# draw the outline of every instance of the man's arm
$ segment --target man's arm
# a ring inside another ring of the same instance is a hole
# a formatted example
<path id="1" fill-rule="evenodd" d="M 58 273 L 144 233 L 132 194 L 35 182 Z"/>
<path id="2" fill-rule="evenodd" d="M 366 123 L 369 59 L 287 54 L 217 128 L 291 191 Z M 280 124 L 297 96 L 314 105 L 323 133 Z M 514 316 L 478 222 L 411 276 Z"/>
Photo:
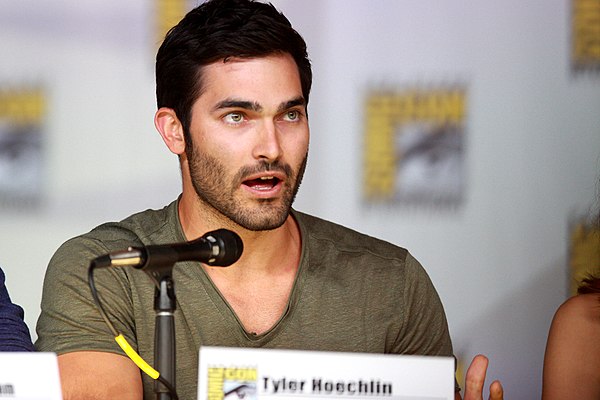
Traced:
<path id="1" fill-rule="evenodd" d="M 60 247 L 50 261 L 45 278 L 41 306 L 41 312 L 37 325 L 38 339 L 36 343 L 37 350 L 57 353 L 64 400 L 79 399 L 142 399 L 142 379 L 140 371 L 134 363 L 123 354 L 119 354 L 119 348 L 110 330 L 101 316 L 93 300 L 87 278 L 89 262 L 100 254 L 106 254 L 109 250 L 102 241 L 92 238 L 80 237 L 68 241 Z M 138 351 L 135 339 L 133 308 L 129 283 L 125 269 L 107 269 L 95 274 L 95 285 L 102 298 L 102 303 L 117 331 L 125 336 L 134 349 Z"/>
<path id="2" fill-rule="evenodd" d="M 120 399 L 143 399 L 141 373 L 137 366 L 128 358 L 114 353 L 91 351 L 79 351 L 58 355 L 58 362 L 63 395 L 64 400 L 85 399 L 89 400 Z"/>

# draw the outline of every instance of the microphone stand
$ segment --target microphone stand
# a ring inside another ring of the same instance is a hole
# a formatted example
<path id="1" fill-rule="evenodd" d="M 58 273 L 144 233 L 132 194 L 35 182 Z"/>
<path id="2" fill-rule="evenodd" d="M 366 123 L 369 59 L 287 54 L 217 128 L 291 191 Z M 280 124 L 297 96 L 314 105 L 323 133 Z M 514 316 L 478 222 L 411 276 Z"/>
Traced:
<path id="1" fill-rule="evenodd" d="M 202 261 L 208 265 L 223 266 L 229 266 L 239 259 L 243 250 L 243 243 L 240 237 L 234 232 L 224 229 L 219 229 L 208 233 L 194 241 L 182 244 L 152 245 L 146 246 L 142 249 L 131 247 L 124 251 L 119 251 L 98 257 L 91 262 L 88 272 L 88 278 L 92 294 L 102 316 L 117 337 L 118 333 L 108 318 L 101 305 L 93 281 L 93 269 L 100 267 L 119 267 L 131 265 L 146 272 L 155 285 L 154 307 L 156 314 L 155 318 L 154 365 L 160 375 L 154 383 L 154 391 L 158 400 L 172 400 L 177 399 L 175 386 L 176 362 L 175 330 L 174 315 L 176 308 L 176 299 L 172 271 L 175 264 L 180 261 Z M 232 247 L 226 254 L 225 247 Z"/>
<path id="2" fill-rule="evenodd" d="M 173 264 L 166 266 L 159 266 L 154 268 L 150 271 L 146 271 L 155 284 L 155 290 L 154 307 L 156 315 L 155 318 L 155 351 L 154 360 L 155 368 L 165 380 L 169 382 L 174 390 L 175 386 L 175 377 L 176 355 L 174 313 L 176 308 L 176 299 L 172 274 Z M 157 380 L 154 383 L 154 390 L 157 400 L 172 400 L 171 391 L 163 384 Z"/>

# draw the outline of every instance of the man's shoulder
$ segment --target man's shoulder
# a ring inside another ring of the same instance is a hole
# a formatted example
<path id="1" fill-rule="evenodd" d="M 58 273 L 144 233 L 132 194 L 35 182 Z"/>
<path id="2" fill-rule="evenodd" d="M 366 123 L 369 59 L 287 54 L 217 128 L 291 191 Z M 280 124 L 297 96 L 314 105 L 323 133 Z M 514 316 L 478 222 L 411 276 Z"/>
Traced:
<path id="1" fill-rule="evenodd" d="M 319 217 L 294 210 L 294 215 L 298 222 L 303 235 L 307 236 L 310 243 L 321 245 L 327 245 L 333 247 L 341 252 L 361 254 L 384 259 L 394 259 L 404 262 L 409 254 L 405 248 L 381 239 L 377 238 L 342 225 Z"/>
<path id="2" fill-rule="evenodd" d="M 177 220 L 176 201 L 160 209 L 148 209 L 131 215 L 123 220 L 116 222 L 108 222 L 98 226 L 85 235 L 100 238 L 124 240 L 134 240 L 145 245 L 166 240 L 177 240 Z"/>
<path id="3" fill-rule="evenodd" d="M 77 236 L 70 239 L 63 244 L 57 253 L 75 250 L 97 252 L 118 250 L 133 246 L 142 246 L 150 244 L 173 242 L 178 240 L 178 229 L 176 201 L 160 209 L 149 209 L 131 215 L 121 221 L 107 222 L 100 225 L 88 232 Z"/>

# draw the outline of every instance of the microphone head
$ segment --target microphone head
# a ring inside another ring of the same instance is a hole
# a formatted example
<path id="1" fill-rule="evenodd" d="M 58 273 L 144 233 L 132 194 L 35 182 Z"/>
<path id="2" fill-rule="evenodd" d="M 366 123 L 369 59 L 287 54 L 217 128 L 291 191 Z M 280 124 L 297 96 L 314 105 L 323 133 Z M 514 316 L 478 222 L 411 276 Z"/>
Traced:
<path id="1" fill-rule="evenodd" d="M 225 229 L 219 229 L 214 231 L 208 232 L 202 236 L 202 237 L 218 246 L 219 250 L 219 254 L 214 257 L 207 265 L 214 266 L 222 266 L 224 267 L 229 266 L 237 261 L 241 257 L 243 250 L 243 243 L 239 235 L 232 231 Z"/>

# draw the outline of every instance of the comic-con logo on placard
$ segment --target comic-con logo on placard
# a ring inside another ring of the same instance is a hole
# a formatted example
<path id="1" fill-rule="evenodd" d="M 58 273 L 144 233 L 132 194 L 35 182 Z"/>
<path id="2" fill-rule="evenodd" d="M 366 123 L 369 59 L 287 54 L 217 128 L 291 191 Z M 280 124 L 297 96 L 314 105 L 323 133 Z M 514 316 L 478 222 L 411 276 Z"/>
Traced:
<path id="1" fill-rule="evenodd" d="M 591 72 L 600 73 L 600 0 L 571 0 L 571 65 L 573 73 Z"/>
<path id="2" fill-rule="evenodd" d="M 30 206 L 38 203 L 41 197 L 43 164 L 42 160 L 46 105 L 46 96 L 44 90 L 37 86 L 21 86 L 11 85 L 7 87 L 0 86 L 0 208 L 21 208 Z"/>
<path id="3" fill-rule="evenodd" d="M 208 400 L 235 400 L 237 399 L 252 400 L 257 400 L 257 368 L 221 367 L 208 367 Z"/>
<path id="4" fill-rule="evenodd" d="M 368 203 L 399 203 L 420 206 L 442 206 L 457 207 L 463 202 L 465 187 L 465 173 L 464 169 L 466 124 L 466 88 L 462 85 L 434 87 L 414 87 L 399 89 L 380 89 L 369 92 L 366 101 L 366 112 L 364 142 L 363 198 Z"/>

